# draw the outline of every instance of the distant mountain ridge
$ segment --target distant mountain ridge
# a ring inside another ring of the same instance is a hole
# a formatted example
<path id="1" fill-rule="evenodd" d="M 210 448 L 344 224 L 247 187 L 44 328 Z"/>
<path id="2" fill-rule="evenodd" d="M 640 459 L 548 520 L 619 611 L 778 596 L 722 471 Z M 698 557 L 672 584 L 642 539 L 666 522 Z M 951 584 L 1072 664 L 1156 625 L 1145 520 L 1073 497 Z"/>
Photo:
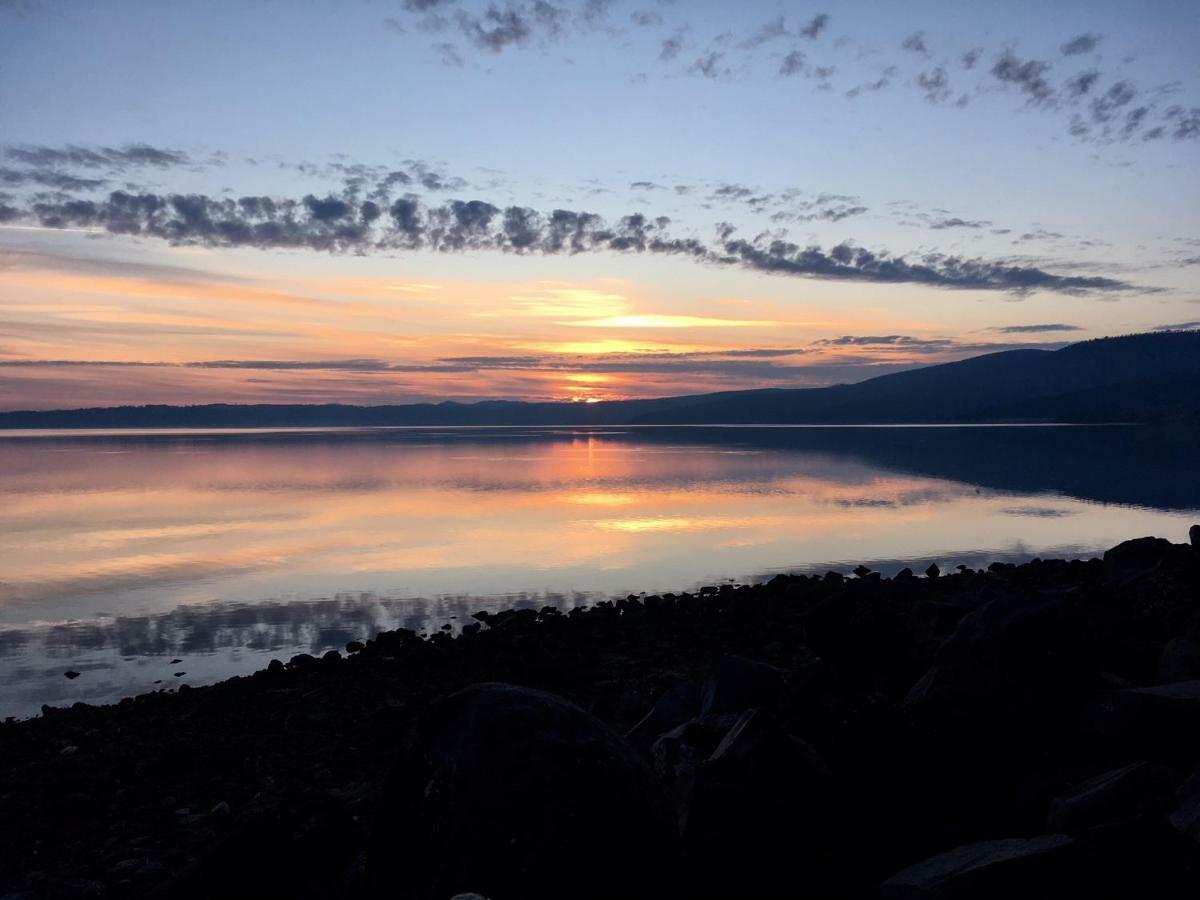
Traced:
<path id="1" fill-rule="evenodd" d="M 1200 424 L 1200 331 L 1130 335 L 1086 341 L 1053 351 L 1032 349 L 1004 351 L 879 377 L 851 385 L 801 389 L 778 388 L 599 403 L 492 401 L 373 406 L 327 405 L 258 405 L 142 406 L 0 413 L 0 428 L 317 427 L 411 425 L 844 424 L 995 423 L 1022 422 L 1068 423 L 1178 421 Z"/>

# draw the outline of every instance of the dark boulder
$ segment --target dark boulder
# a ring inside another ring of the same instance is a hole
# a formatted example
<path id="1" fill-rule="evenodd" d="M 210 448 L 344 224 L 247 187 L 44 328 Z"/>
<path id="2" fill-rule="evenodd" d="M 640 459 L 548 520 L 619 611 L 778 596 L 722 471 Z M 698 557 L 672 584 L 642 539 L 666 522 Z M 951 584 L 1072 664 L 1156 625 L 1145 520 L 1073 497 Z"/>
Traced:
<path id="1" fill-rule="evenodd" d="M 1097 698 L 1086 711 L 1085 722 L 1091 730 L 1114 745 L 1118 752 L 1167 762 L 1192 763 L 1200 749 L 1200 679 L 1156 686 L 1112 691 Z"/>
<path id="2" fill-rule="evenodd" d="M 439 899 L 474 890 L 494 900 L 547 897 L 615 897 L 652 895 L 660 889 L 674 860 L 675 822 L 661 789 L 646 763 L 613 731 L 583 710 L 551 694 L 517 686 L 492 683 L 472 686 L 439 702 L 424 717 L 407 760 L 401 764 L 379 810 L 368 868 L 373 889 L 380 895 Z M 406 862 L 397 870 L 397 856 Z"/>
<path id="3" fill-rule="evenodd" d="M 1097 645 L 1089 620 L 1064 596 L 1011 595 L 993 600 L 963 617 L 951 635 L 938 648 L 932 666 L 908 693 L 906 703 L 911 707 L 967 712 L 1008 712 L 1026 717 L 1032 712 L 1045 711 L 1084 694 L 1094 686 Z"/>
<path id="4" fill-rule="evenodd" d="M 685 865 L 688 881 L 684 894 L 699 896 L 788 896 L 825 894 L 837 880 L 830 864 L 839 833 L 833 814 L 832 787 L 829 771 L 809 744 L 788 733 L 776 717 L 763 710 L 751 710 L 740 717 L 711 755 L 694 773 L 689 789 L 681 799 Z M 803 865 L 797 865 L 797 853 L 803 853 Z"/>
<path id="5" fill-rule="evenodd" d="M 1116 770 L 1103 773 L 1076 785 L 1053 801 L 1048 817 L 1048 829 L 1053 832 L 1076 834 L 1094 827 L 1121 824 L 1142 816 L 1159 815 L 1168 807 L 1180 777 L 1171 769 L 1154 762 L 1140 761 Z"/>
<path id="6" fill-rule="evenodd" d="M 729 731 L 741 717 L 733 715 L 710 715 L 695 718 L 661 735 L 652 745 L 651 754 L 655 770 L 664 783 L 672 786 L 688 784 L 690 778 L 703 762 L 709 759 Z"/>
<path id="7" fill-rule="evenodd" d="M 771 707 L 778 703 L 784 689 L 784 674 L 782 670 L 768 664 L 733 655 L 723 655 L 715 660 L 705 681 L 701 698 L 700 711 L 702 715 L 740 714 L 752 707 Z"/>
<path id="8" fill-rule="evenodd" d="M 1200 548 L 1200 524 L 1196 524 L 1191 526 L 1189 530 L 1189 539 L 1192 546 L 1196 548 Z"/>
<path id="9" fill-rule="evenodd" d="M 1179 833 L 1200 843 L 1200 771 L 1190 776 L 1179 790 L 1175 805 L 1168 818 L 1170 823 Z"/>
<path id="10" fill-rule="evenodd" d="M 1157 678 L 1160 683 L 1172 683 L 1196 679 L 1200 679 L 1200 637 L 1190 635 L 1173 638 L 1164 645 L 1158 661 L 1157 670 Z"/>
<path id="11" fill-rule="evenodd" d="M 1175 545 L 1166 539 L 1153 537 L 1144 537 L 1126 541 L 1106 551 L 1103 556 L 1106 574 L 1115 580 L 1123 580 L 1153 568 L 1170 555 Z"/>
<path id="12" fill-rule="evenodd" d="M 1027 839 L 1014 838 L 979 842 L 954 849 L 908 867 L 883 883 L 878 895 L 885 900 L 901 900 L 905 898 L 1003 898 L 1019 896 L 1043 897 L 1074 896 L 1079 866 L 1076 841 L 1066 835 L 1054 834 Z"/>
<path id="13" fill-rule="evenodd" d="M 698 713 L 701 700 L 701 690 L 696 681 L 681 676 L 671 681 L 650 710 L 645 715 L 628 733 L 627 738 L 634 747 L 643 751 L 647 751 L 658 737 L 692 718 Z"/>

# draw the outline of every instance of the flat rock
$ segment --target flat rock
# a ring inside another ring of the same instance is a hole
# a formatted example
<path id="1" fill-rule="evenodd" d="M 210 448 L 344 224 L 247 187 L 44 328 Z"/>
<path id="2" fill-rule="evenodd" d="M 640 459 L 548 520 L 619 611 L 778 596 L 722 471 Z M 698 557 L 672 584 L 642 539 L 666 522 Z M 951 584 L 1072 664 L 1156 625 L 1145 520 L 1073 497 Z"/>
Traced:
<path id="1" fill-rule="evenodd" d="M 1151 687 L 1133 688 L 1109 692 L 1094 700 L 1086 712 L 1086 723 L 1093 732 L 1118 744 L 1122 749 L 1155 759 L 1192 759 L 1200 746 L 1200 679 Z"/>
<path id="2" fill-rule="evenodd" d="M 1075 834 L 1093 827 L 1123 823 L 1143 815 L 1159 814 L 1168 807 L 1179 779 L 1175 771 L 1158 763 L 1139 761 L 1124 767 L 1103 773 L 1076 785 L 1052 802 L 1047 823 L 1049 831 Z"/>
<path id="3" fill-rule="evenodd" d="M 905 898 L 994 898 L 1019 896 L 1042 897 L 1067 895 L 1075 860 L 1075 841 L 1067 835 L 1054 834 L 1027 839 L 1018 838 L 987 841 L 962 846 L 908 867 L 883 883 L 879 895 L 882 900 L 901 900 Z"/>

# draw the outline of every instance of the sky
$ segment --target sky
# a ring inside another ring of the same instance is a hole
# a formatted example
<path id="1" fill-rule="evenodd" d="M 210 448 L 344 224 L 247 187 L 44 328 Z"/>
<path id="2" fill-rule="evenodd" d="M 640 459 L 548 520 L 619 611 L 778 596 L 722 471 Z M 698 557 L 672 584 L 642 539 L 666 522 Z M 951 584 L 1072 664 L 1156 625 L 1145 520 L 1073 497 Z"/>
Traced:
<path id="1" fill-rule="evenodd" d="M 193 3 L 0 0 L 0 410 L 157 403 L 383 403 L 500 398 L 590 401 L 748 388 L 825 386 L 1003 349 L 1057 347 L 1098 336 L 1200 325 L 1200 8 L 1193 2 L 662 2 L 658 0 L 362 0 L 339 3 L 269 0 Z"/>

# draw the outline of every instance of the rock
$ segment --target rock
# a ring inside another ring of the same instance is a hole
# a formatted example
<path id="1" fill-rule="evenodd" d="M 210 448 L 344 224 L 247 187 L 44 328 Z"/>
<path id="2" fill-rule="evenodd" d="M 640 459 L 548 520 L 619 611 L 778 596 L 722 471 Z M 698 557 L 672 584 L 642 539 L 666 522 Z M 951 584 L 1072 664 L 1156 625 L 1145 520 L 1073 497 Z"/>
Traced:
<path id="1" fill-rule="evenodd" d="M 883 883 L 879 893 L 881 900 L 900 900 L 908 898 L 999 898 L 1025 895 L 1039 897 L 1074 895 L 1071 889 L 1078 865 L 1077 843 L 1067 835 L 1053 834 L 1027 839 L 1017 838 L 985 841 L 960 847 L 908 867 Z"/>
<path id="2" fill-rule="evenodd" d="M 69 745 L 63 747 L 60 752 L 60 755 L 65 757 L 74 755 L 79 752 L 79 747 L 75 745 Z"/>
<path id="3" fill-rule="evenodd" d="M 1068 597 L 1011 595 L 995 599 L 961 618 L 953 633 L 938 647 L 932 666 L 908 693 L 906 705 L 971 713 L 1005 711 L 1027 718 L 1032 711 L 1050 709 L 1094 690 L 1097 647 L 1087 618 L 1072 606 Z"/>
<path id="4" fill-rule="evenodd" d="M 228 802 L 224 801 L 220 801 L 211 809 L 209 815 L 216 817 L 225 817 L 231 815 L 231 808 Z"/>
<path id="5" fill-rule="evenodd" d="M 627 738 L 634 747 L 643 751 L 648 750 L 658 737 L 694 717 L 699 711 L 701 696 L 700 688 L 694 680 L 679 677 L 674 679 L 643 718 L 629 731 Z"/>
<path id="6" fill-rule="evenodd" d="M 285 667 L 281 660 L 276 659 L 271 660 L 266 669 L 267 672 L 273 675 L 280 675 L 285 671 Z"/>
<path id="7" fill-rule="evenodd" d="M 179 671 L 174 673 L 173 672 L 173 676 L 177 678 L 181 677 L 187 674 L 186 671 Z"/>
<path id="8" fill-rule="evenodd" d="M 353 654 L 362 652 L 365 646 L 361 641 L 350 641 L 345 645 L 345 649 L 348 654 Z"/>
<path id="9" fill-rule="evenodd" d="M 1174 547 L 1169 540 L 1153 537 L 1144 537 L 1126 541 L 1106 551 L 1103 556 L 1106 573 L 1116 580 L 1123 580 L 1152 568 L 1169 555 Z"/>
<path id="10" fill-rule="evenodd" d="M 1172 683 L 1196 679 L 1200 679 L 1200 638 L 1189 636 L 1181 636 L 1169 640 L 1163 647 L 1157 666 L 1157 678 L 1160 683 Z"/>
<path id="11" fill-rule="evenodd" d="M 403 879 L 410 896 L 440 898 L 472 890 L 491 897 L 561 898 L 566 885 L 573 896 L 617 897 L 654 895 L 663 888 L 674 859 L 675 824 L 664 794 L 646 763 L 620 737 L 591 715 L 552 694 L 512 685 L 491 683 L 472 686 L 439 702 L 423 717 L 409 761 L 401 764 L 380 808 L 368 862 L 369 876 L 381 893 L 395 894 L 396 879 Z M 396 870 L 397 853 L 407 861 L 402 872 Z"/>
<path id="12" fill-rule="evenodd" d="M 321 660 L 325 663 L 332 663 L 340 661 L 342 659 L 340 652 L 335 649 L 331 649 L 321 656 Z"/>
<path id="13" fill-rule="evenodd" d="M 661 735 L 652 745 L 651 756 L 656 772 L 665 783 L 672 786 L 684 784 L 701 764 L 710 757 L 740 717 L 735 715 L 711 715 L 695 718 Z"/>
<path id="14" fill-rule="evenodd" d="M 1049 831 L 1076 834 L 1097 826 L 1120 824 L 1144 815 L 1158 815 L 1168 807 L 1179 778 L 1173 770 L 1157 763 L 1140 761 L 1116 770 L 1103 773 L 1074 786 L 1052 802 L 1047 823 Z"/>
<path id="15" fill-rule="evenodd" d="M 172 665 L 176 665 L 182 662 L 182 660 L 178 658 L 176 658 L 171 660 L 169 664 Z"/>
<path id="16" fill-rule="evenodd" d="M 1086 710 L 1085 721 L 1090 730 L 1117 745 L 1122 752 L 1134 753 L 1147 758 L 1171 762 L 1192 763 L 1200 747 L 1200 679 L 1149 687 L 1112 691 L 1096 699 Z"/>
<path id="17" fill-rule="evenodd" d="M 768 664 L 733 655 L 722 655 L 716 659 L 704 684 L 700 707 L 701 715 L 739 714 L 752 707 L 773 707 L 779 700 L 784 690 L 784 673 L 779 669 Z"/>
<path id="18" fill-rule="evenodd" d="M 1171 825 L 1180 833 L 1200 843 L 1200 771 L 1190 776 L 1179 790 L 1176 803 L 1168 818 Z"/>
<path id="19" fill-rule="evenodd" d="M 312 666 L 318 661 L 310 654 L 306 653 L 302 653 L 293 656 L 288 663 L 288 667 L 295 669 L 307 668 Z"/>
<path id="20" fill-rule="evenodd" d="M 860 578 L 864 578 L 866 575 L 870 574 L 872 570 L 864 565 L 859 564 L 856 568 L 852 570 L 853 574 Z"/>
<path id="21" fill-rule="evenodd" d="M 827 865 L 838 840 L 838 829 L 833 827 L 831 778 L 827 769 L 810 745 L 788 733 L 777 719 L 764 710 L 750 710 L 740 717 L 710 756 L 696 771 L 681 799 L 681 820 L 686 869 L 693 880 L 680 894 L 708 896 L 792 896 L 825 893 L 832 885 Z M 803 847 L 804 865 L 796 866 L 796 849 Z"/>
<path id="22" fill-rule="evenodd" d="M 64 673 L 64 677 L 70 680 L 80 677 L 80 673 L 73 670 L 69 670 Z"/>
<path id="23" fill-rule="evenodd" d="M 925 574 L 928 578 L 933 579 L 940 577 L 940 570 L 936 563 L 931 563 L 929 567 L 925 570 Z"/>
<path id="24" fill-rule="evenodd" d="M 1190 543 L 1193 547 L 1200 548 L 1200 524 L 1196 524 L 1191 526 L 1189 530 L 1189 537 Z"/>

